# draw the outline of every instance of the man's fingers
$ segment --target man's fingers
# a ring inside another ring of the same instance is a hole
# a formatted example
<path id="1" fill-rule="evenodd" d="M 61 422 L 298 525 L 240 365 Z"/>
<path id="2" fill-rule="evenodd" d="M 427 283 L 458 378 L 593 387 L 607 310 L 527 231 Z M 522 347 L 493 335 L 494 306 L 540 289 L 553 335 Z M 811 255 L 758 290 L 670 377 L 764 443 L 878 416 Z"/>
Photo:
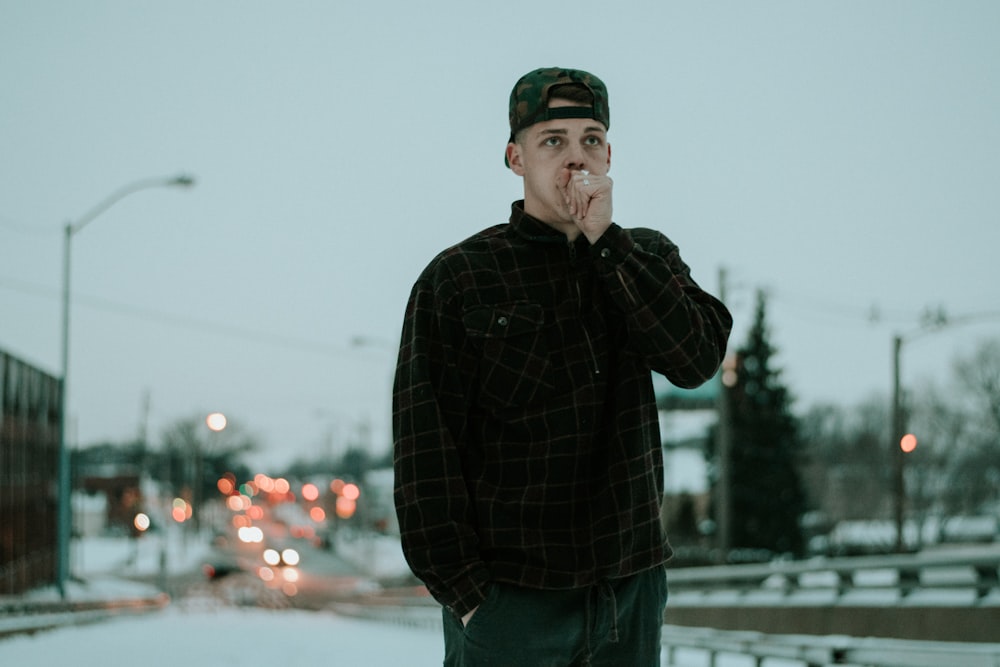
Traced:
<path id="1" fill-rule="evenodd" d="M 583 170 L 578 172 L 574 172 L 570 182 L 570 213 L 579 220 L 585 219 L 588 213 L 591 201 L 600 189 L 600 177 L 591 175 L 589 171 Z"/>

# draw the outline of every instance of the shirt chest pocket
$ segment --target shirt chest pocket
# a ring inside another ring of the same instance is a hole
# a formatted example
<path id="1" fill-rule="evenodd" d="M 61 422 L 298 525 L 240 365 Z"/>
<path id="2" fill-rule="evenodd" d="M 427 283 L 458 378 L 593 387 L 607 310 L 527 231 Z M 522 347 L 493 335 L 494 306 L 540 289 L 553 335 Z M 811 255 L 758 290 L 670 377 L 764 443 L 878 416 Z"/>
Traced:
<path id="1" fill-rule="evenodd" d="M 463 322 L 468 338 L 479 357 L 478 402 L 485 407 L 515 407 L 543 401 L 554 389 L 551 370 L 551 361 L 544 331 L 544 312 L 540 304 L 513 303 L 472 307 L 463 314 Z"/>

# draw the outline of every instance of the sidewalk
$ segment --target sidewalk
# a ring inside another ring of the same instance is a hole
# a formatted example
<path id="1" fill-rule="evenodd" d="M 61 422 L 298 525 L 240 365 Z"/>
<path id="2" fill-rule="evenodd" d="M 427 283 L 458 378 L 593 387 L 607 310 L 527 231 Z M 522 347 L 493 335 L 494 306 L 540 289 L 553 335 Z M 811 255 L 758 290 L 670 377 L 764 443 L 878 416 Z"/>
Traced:
<path id="1" fill-rule="evenodd" d="M 193 571 L 200 567 L 208 550 L 207 541 L 177 539 L 178 535 L 148 535 L 136 540 L 125 538 L 92 538 L 74 541 L 71 545 L 72 578 L 66 583 L 66 596 L 62 597 L 55 586 L 33 590 L 19 596 L 0 596 L 0 637 L 23 632 L 31 632 L 62 626 L 94 622 L 125 614 L 136 614 L 162 610 L 171 602 L 169 596 L 156 586 L 133 580 L 138 578 L 153 579 L 161 573 L 165 575 Z"/>

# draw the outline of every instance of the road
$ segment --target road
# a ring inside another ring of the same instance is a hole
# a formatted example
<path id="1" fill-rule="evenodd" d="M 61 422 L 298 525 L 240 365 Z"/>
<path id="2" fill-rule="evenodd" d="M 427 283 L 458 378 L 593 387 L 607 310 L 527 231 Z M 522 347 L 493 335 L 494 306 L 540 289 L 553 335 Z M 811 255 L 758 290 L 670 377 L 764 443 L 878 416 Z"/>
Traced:
<path id="1" fill-rule="evenodd" d="M 382 578 L 378 581 L 359 569 L 356 558 L 347 559 L 333 549 L 310 539 L 292 537 L 278 524 L 264 525 L 265 542 L 246 544 L 227 534 L 215 540 L 205 563 L 217 571 L 214 577 L 207 576 L 204 571 L 189 572 L 172 576 L 165 582 L 146 576 L 143 581 L 160 585 L 177 601 L 189 598 L 217 598 L 236 605 L 317 610 L 329 608 L 334 602 L 375 600 L 389 596 L 396 600 L 411 598 L 410 602 L 428 602 L 425 589 L 411 581 L 401 581 Z M 298 556 L 298 562 L 293 565 L 269 565 L 263 555 L 268 548 L 280 552 L 292 548 Z M 364 553 L 365 546 L 363 541 L 360 547 Z"/>

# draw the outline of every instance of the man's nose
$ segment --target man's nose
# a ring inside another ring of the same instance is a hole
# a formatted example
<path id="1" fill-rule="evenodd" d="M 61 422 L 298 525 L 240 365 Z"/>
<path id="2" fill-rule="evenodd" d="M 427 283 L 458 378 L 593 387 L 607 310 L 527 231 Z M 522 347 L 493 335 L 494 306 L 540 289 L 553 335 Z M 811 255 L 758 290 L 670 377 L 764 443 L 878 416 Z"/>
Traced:
<path id="1" fill-rule="evenodd" d="M 571 145 L 567 151 L 565 157 L 565 167 L 572 171 L 586 169 L 586 164 L 585 159 L 586 157 L 582 147 L 578 145 Z"/>

